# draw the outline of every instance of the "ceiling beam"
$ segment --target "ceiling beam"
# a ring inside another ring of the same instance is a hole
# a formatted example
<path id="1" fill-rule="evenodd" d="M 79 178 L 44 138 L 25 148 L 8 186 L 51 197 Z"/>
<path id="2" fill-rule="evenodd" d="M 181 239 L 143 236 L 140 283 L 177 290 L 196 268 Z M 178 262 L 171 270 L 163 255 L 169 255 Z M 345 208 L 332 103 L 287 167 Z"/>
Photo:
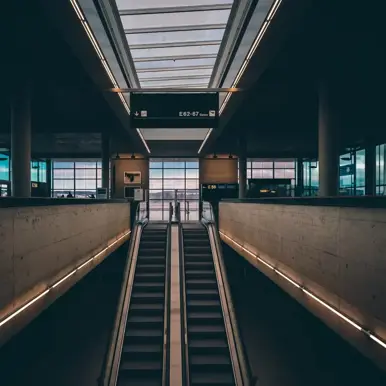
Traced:
<path id="1" fill-rule="evenodd" d="M 160 77 L 140 78 L 141 85 L 143 83 L 141 82 L 154 81 L 168 81 L 179 80 L 198 79 L 205 79 L 206 83 L 210 82 L 209 81 L 210 75 L 184 75 L 182 76 Z"/>
<path id="2" fill-rule="evenodd" d="M 206 30 L 221 29 L 225 29 L 227 25 L 222 23 L 220 24 L 211 24 L 197 25 L 175 26 L 156 27 L 142 28 L 124 29 L 125 34 L 135 34 L 158 33 L 172 32 L 189 31 Z"/>
<path id="3" fill-rule="evenodd" d="M 163 48 L 180 47 L 203 46 L 219 45 L 221 44 L 221 40 L 209 40 L 205 41 L 186 41 L 168 42 L 144 44 L 134 44 L 130 45 L 130 49 L 131 51 L 139 49 L 154 49 Z"/>
<path id="4" fill-rule="evenodd" d="M 193 12 L 202 12 L 209 11 L 226 10 L 231 9 L 233 1 L 231 3 L 225 4 L 196 5 L 192 6 L 186 6 L 166 7 L 152 8 L 130 9 L 123 9 L 119 10 L 120 16 L 139 15 L 162 14 L 172 13 Z"/>
<path id="5" fill-rule="evenodd" d="M 150 68 L 145 68 L 139 69 L 138 68 L 137 73 L 158 72 L 174 71 L 193 70 L 198 70 L 203 69 L 203 70 L 207 69 L 212 70 L 212 66 L 208 65 L 197 65 L 195 66 L 183 66 L 160 68 L 162 67 Z"/>
<path id="6" fill-rule="evenodd" d="M 135 63 L 140 62 L 163 61 L 169 61 L 186 60 L 205 59 L 216 58 L 217 54 L 195 54 L 194 55 L 190 55 L 168 56 L 163 56 L 145 57 L 135 58 L 134 61 Z"/>

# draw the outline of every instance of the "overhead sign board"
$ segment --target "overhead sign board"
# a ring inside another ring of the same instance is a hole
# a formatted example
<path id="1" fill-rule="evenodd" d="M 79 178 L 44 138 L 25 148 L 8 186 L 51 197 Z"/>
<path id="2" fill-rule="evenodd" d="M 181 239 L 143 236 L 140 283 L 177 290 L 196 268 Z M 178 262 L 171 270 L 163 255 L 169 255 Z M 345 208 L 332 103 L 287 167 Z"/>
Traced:
<path id="1" fill-rule="evenodd" d="M 219 108 L 219 98 L 218 93 L 194 93 L 190 94 L 180 93 L 167 93 L 163 94 L 159 93 L 133 93 L 130 98 L 131 110 L 131 124 L 136 128 L 214 128 L 218 126 Z"/>

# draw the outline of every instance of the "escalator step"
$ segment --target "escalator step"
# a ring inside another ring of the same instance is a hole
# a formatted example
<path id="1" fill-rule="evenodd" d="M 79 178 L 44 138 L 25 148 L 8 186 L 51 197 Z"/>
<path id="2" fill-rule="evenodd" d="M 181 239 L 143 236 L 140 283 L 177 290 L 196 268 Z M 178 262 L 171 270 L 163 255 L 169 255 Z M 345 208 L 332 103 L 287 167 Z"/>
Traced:
<path id="1" fill-rule="evenodd" d="M 229 366 L 232 364 L 228 355 L 204 355 L 200 354 L 202 355 L 191 355 L 189 359 L 190 359 L 191 364 L 194 366 L 215 366 L 213 365 L 222 366 Z"/>
<path id="2" fill-rule="evenodd" d="M 128 379 L 123 378 L 118 380 L 117 386 L 161 386 L 162 384 L 162 380 L 154 379 L 132 379 L 131 377 Z"/>
<path id="3" fill-rule="evenodd" d="M 195 320 L 194 319 L 214 320 L 222 320 L 223 316 L 221 312 L 190 312 L 189 315 L 189 319 Z"/>
<path id="4" fill-rule="evenodd" d="M 188 287 L 187 291 L 186 291 L 188 296 L 196 296 L 194 297 L 201 296 L 199 297 L 205 296 L 203 297 L 207 296 L 211 298 L 214 296 L 218 297 L 218 291 L 215 289 L 192 289 Z"/>
<path id="5" fill-rule="evenodd" d="M 189 326 L 188 324 L 188 332 L 196 334 L 200 334 L 207 335 L 212 334 L 225 333 L 225 331 L 224 327 L 221 323 L 220 325 L 195 325 Z"/>
<path id="6" fill-rule="evenodd" d="M 163 316 L 161 315 L 152 315 L 148 316 L 144 315 L 145 316 L 129 316 L 127 323 L 142 323 L 147 324 L 147 323 L 151 324 L 156 323 L 162 323 L 163 321 Z"/>
<path id="7" fill-rule="evenodd" d="M 127 337 L 137 337 L 137 338 L 141 337 L 150 338 L 159 337 L 163 337 L 163 330 L 157 329 L 130 329 L 126 330 L 125 335 Z"/>
<path id="8" fill-rule="evenodd" d="M 136 304 L 131 304 L 130 306 L 130 310 L 147 311 L 147 312 L 154 311 L 163 311 L 164 307 L 164 304 L 162 303 L 154 304 L 156 303 L 150 304 L 146 304 L 138 303 Z"/>
<path id="9" fill-rule="evenodd" d="M 159 363 L 161 362 L 154 360 L 156 361 L 124 361 L 121 363 L 120 370 L 129 371 L 133 371 L 137 372 L 145 370 L 148 371 L 158 371 L 162 370 L 162 363 Z"/>
<path id="10" fill-rule="evenodd" d="M 197 299 L 192 300 L 188 299 L 187 302 L 188 307 L 217 307 L 221 306 L 220 301 L 218 300 L 195 300 Z"/>
<path id="11" fill-rule="evenodd" d="M 150 344 L 137 344 L 133 345 L 124 345 L 122 351 L 125 353 L 161 353 L 162 351 L 162 345 Z"/>
<path id="12" fill-rule="evenodd" d="M 234 380 L 232 372 L 220 373 L 212 372 L 214 373 L 195 373 L 191 374 L 192 385 L 200 385 L 205 386 L 210 385 L 225 386 L 229 386 L 234 385 Z"/>
<path id="13" fill-rule="evenodd" d="M 152 292 L 133 292 L 132 294 L 132 298 L 134 299 L 138 298 L 152 300 L 150 299 L 154 299 L 156 301 L 159 299 L 164 299 L 164 293 Z"/>

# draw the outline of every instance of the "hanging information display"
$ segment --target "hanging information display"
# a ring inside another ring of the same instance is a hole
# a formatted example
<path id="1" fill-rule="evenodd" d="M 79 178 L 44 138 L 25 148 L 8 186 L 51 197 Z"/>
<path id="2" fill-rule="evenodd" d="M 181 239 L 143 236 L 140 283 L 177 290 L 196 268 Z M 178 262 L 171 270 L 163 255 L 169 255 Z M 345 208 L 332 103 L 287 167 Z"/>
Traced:
<path id="1" fill-rule="evenodd" d="M 131 115 L 131 125 L 136 128 L 214 128 L 218 126 L 219 108 L 219 98 L 218 93 L 194 93 L 190 94 L 180 93 L 134 93 L 130 95 Z"/>

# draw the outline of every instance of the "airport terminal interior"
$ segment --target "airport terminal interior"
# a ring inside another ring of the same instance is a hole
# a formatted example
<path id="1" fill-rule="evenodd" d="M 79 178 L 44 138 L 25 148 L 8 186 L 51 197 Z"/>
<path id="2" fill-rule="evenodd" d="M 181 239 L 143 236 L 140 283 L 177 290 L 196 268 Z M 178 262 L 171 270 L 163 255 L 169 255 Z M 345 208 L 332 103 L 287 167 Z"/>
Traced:
<path id="1" fill-rule="evenodd" d="M 385 110 L 386 68 L 386 26 L 380 4 L 327 0 L 22 0 L 9 2 L 0 17 L 3 37 L 0 103 L 0 386 L 10 386 L 380 386 L 386 386 L 386 128 Z"/>

